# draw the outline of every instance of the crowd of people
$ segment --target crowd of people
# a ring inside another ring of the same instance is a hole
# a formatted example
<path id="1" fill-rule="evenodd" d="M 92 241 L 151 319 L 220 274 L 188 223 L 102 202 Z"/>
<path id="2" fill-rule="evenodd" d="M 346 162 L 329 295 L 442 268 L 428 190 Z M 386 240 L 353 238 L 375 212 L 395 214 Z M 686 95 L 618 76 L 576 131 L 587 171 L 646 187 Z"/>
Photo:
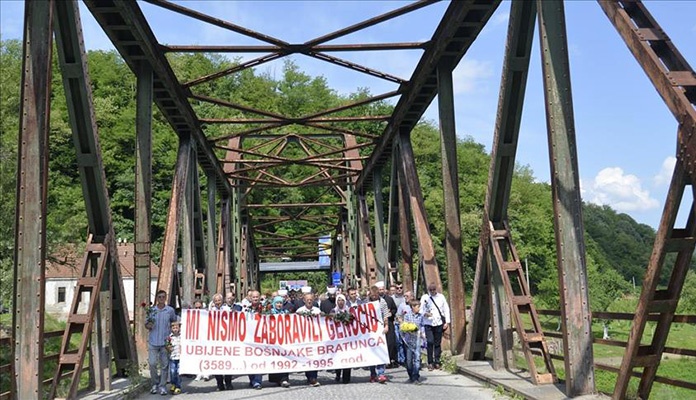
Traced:
<path id="1" fill-rule="evenodd" d="M 384 324 L 383 333 L 386 338 L 390 363 L 370 366 L 370 382 L 387 383 L 386 369 L 405 367 L 411 382 L 420 386 L 421 352 L 424 346 L 427 356 L 427 370 L 441 369 L 441 343 L 443 334 L 449 328 L 450 310 L 446 299 L 434 283 L 427 286 L 427 292 L 419 299 L 415 299 L 412 292 L 405 289 L 399 281 L 386 288 L 384 282 L 378 282 L 361 294 L 354 286 L 344 291 L 339 287 L 331 286 L 318 297 L 309 286 L 302 287 L 300 291 L 290 291 L 282 289 L 264 296 L 255 290 L 249 290 L 241 302 L 235 302 L 231 292 L 224 299 L 221 293 L 215 294 L 207 306 L 208 310 L 229 310 L 251 313 L 333 315 L 350 312 L 350 308 L 368 302 L 378 302 Z M 179 368 L 181 354 L 180 320 L 175 310 L 167 304 L 167 292 L 159 291 L 156 295 L 155 304 L 149 308 L 145 327 L 149 330 L 148 345 L 148 360 L 152 383 L 151 394 L 180 394 L 182 389 Z M 213 375 L 218 390 L 233 390 L 232 375 Z M 290 387 L 289 374 L 285 373 L 268 374 L 268 381 L 286 388 Z M 346 384 L 351 381 L 351 368 L 334 369 L 336 382 Z M 250 388 L 262 389 L 262 374 L 250 374 L 248 378 Z M 320 386 L 317 370 L 304 372 L 309 386 Z M 205 302 L 197 298 L 191 307 L 201 309 L 206 308 Z M 209 376 L 200 373 L 195 380 L 210 380 Z M 170 385 L 167 391 L 167 381 Z"/>

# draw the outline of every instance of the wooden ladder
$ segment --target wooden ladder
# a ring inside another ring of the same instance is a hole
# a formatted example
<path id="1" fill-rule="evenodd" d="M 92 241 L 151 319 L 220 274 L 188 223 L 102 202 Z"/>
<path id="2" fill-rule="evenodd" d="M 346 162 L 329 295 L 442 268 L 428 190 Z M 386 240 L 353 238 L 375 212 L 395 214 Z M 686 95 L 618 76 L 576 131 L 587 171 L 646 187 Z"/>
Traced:
<path id="1" fill-rule="evenodd" d="M 490 245 L 505 287 L 505 292 L 510 304 L 515 326 L 529 369 L 534 384 L 548 384 L 557 382 L 556 374 L 542 329 L 537 312 L 532 300 L 516 250 L 512 241 L 510 231 L 506 221 L 504 223 L 504 228 L 500 230 L 495 230 L 491 223 Z M 534 356 L 541 356 L 546 367 L 546 373 L 539 373 L 536 366 Z M 525 324 L 522 318 L 522 314 L 527 314 L 532 324 Z"/>
<path id="2" fill-rule="evenodd" d="M 82 270 L 75 287 L 74 293 L 58 358 L 58 363 L 49 394 L 49 399 L 55 398 L 57 389 L 63 377 L 69 377 L 70 381 L 66 398 L 74 398 L 78 387 L 87 348 L 90 341 L 97 305 L 99 301 L 99 294 L 107 264 L 110 258 L 108 250 L 105 244 L 109 241 L 104 239 L 104 243 L 93 243 L 91 234 L 87 242 L 86 252 L 82 265 Z M 89 301 L 86 312 L 79 312 L 84 292 L 89 294 Z M 73 335 L 81 335 L 77 348 L 71 346 Z M 68 370 L 72 370 L 71 374 L 65 374 Z"/>

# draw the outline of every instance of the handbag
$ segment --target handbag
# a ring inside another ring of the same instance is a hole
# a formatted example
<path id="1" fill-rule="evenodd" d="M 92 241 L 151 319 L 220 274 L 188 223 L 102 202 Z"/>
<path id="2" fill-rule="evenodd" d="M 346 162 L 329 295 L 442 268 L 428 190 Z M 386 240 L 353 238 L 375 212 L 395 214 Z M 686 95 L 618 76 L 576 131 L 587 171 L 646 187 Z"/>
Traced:
<path id="1" fill-rule="evenodd" d="M 444 316 L 440 310 L 438 306 L 435 302 L 432 296 L 429 296 L 430 299 L 432 303 L 435 307 L 440 315 L 441 320 L 443 325 L 445 324 Z"/>

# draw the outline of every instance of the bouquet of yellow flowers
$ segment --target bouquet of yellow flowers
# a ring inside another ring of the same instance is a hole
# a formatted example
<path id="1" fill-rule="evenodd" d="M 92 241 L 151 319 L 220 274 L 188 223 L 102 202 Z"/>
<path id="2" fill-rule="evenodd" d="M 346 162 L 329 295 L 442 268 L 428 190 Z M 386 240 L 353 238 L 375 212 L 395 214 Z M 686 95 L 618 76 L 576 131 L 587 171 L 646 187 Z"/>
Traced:
<path id="1" fill-rule="evenodd" d="M 411 322 L 403 322 L 400 326 L 400 331 L 409 333 L 418 331 L 418 326 L 415 324 Z"/>

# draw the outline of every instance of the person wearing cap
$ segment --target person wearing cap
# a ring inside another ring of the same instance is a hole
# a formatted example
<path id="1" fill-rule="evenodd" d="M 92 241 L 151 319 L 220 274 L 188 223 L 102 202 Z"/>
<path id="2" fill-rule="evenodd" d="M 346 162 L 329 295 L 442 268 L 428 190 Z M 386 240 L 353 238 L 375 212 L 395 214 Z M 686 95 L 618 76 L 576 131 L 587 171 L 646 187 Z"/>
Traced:
<path id="1" fill-rule="evenodd" d="M 320 315 L 321 311 L 315 304 L 315 300 L 314 295 L 311 291 L 310 287 L 308 292 L 303 288 L 303 305 L 296 310 L 296 314 L 310 315 Z M 305 374 L 309 385 L 314 387 L 321 386 L 317 379 L 318 375 L 318 371 L 306 371 Z"/>
<path id="2" fill-rule="evenodd" d="M 446 299 L 444 295 L 438 292 L 436 284 L 430 283 L 428 286 L 428 292 L 421 297 L 421 314 L 423 314 L 423 324 L 425 329 L 427 345 L 427 358 L 429 370 L 440 369 L 441 344 L 443 333 L 448 329 L 450 321 L 450 310 Z"/>
<path id="3" fill-rule="evenodd" d="M 329 314 L 335 308 L 336 304 L 336 296 L 337 288 L 334 286 L 328 286 L 327 289 L 327 298 L 320 302 L 320 310 L 325 314 Z"/>
<path id="4" fill-rule="evenodd" d="M 385 368 L 395 368 L 399 366 L 397 360 L 398 358 L 397 339 L 395 331 L 394 319 L 397 312 L 397 307 L 395 302 L 392 297 L 388 294 L 384 281 L 380 281 L 375 284 L 379 291 L 379 295 L 387 304 L 390 311 L 390 316 L 385 323 L 389 325 L 389 331 L 386 335 L 388 351 L 389 351 L 390 362 Z"/>
<path id="5" fill-rule="evenodd" d="M 296 310 L 305 305 L 304 299 L 306 294 L 310 293 L 314 293 L 312 291 L 312 287 L 308 286 L 302 286 L 300 289 L 300 295 L 296 298 L 294 303 L 295 307 L 295 311 Z M 317 307 L 319 306 L 315 298 L 314 301 L 314 306 Z"/>

